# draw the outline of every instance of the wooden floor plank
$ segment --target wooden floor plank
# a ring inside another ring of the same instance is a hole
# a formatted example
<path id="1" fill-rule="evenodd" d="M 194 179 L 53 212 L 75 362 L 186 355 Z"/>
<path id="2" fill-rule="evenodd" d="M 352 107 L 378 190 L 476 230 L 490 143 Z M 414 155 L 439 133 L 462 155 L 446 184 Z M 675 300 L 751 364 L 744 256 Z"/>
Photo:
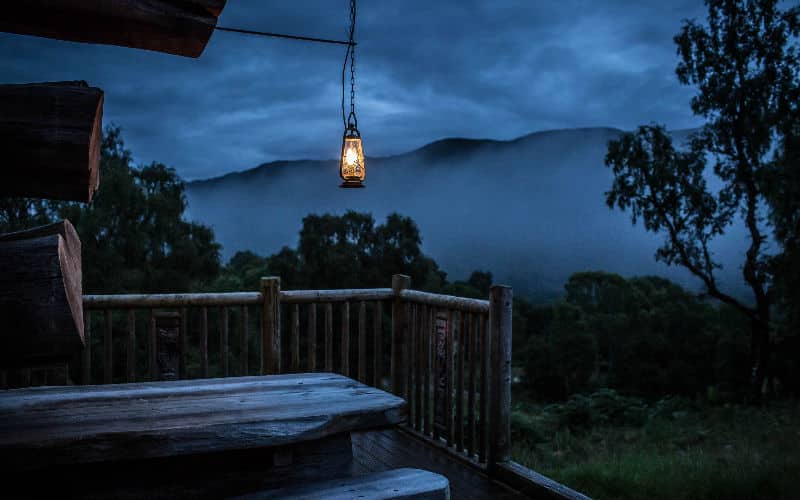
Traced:
<path id="1" fill-rule="evenodd" d="M 512 500 L 529 498 L 499 483 L 494 482 L 476 468 L 456 460 L 443 450 L 437 449 L 401 430 L 394 428 L 352 433 L 354 458 L 358 472 L 362 474 L 407 467 L 414 467 L 430 471 L 446 477 L 450 483 L 452 498 L 468 500 Z"/>

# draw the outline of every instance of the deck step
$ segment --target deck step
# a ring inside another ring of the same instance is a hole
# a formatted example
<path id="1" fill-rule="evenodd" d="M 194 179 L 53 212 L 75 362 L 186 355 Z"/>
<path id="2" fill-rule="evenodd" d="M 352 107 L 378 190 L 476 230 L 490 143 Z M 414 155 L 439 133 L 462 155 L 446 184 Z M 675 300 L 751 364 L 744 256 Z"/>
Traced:
<path id="1" fill-rule="evenodd" d="M 393 499 L 436 500 L 450 500 L 449 480 L 443 476 L 421 469 L 403 468 L 360 476 L 309 484 L 303 486 L 258 492 L 238 498 L 249 500 L 263 499 L 280 500 L 350 500 L 354 499 L 375 500 Z"/>

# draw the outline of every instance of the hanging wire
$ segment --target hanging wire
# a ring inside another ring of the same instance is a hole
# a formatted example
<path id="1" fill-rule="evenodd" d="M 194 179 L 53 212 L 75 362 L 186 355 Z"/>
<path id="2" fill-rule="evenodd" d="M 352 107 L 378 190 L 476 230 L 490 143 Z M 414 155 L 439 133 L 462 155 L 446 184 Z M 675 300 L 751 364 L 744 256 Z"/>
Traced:
<path id="1" fill-rule="evenodd" d="M 355 50 L 356 0 L 350 0 L 350 17 L 349 40 L 342 70 L 342 116 L 345 129 L 353 129 L 357 130 L 357 118 L 355 112 Z M 350 111 L 349 115 L 346 114 L 345 101 L 345 78 L 348 62 L 350 63 Z"/>
<path id="2" fill-rule="evenodd" d="M 254 35 L 267 37 L 271 37 L 314 42 L 347 45 L 355 44 L 351 41 L 336 40 L 312 37 L 292 35 L 258 31 L 236 28 L 232 28 L 217 26 L 216 25 L 215 30 L 250 35 Z"/>

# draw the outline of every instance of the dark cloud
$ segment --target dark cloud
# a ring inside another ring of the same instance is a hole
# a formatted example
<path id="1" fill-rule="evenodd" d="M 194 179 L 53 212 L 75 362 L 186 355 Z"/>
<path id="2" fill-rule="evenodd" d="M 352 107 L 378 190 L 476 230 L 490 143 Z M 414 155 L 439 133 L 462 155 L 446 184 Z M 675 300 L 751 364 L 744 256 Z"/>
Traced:
<path id="1" fill-rule="evenodd" d="M 565 0 L 557 1 L 507 0 L 464 0 L 457 2 L 410 0 L 360 2 L 357 58 L 359 119 L 369 155 L 395 154 L 447 136 L 507 139 L 542 129 L 600 126 L 628 129 L 654 120 L 675 129 L 697 125 L 688 108 L 691 90 L 680 86 L 673 75 L 677 60 L 672 39 L 684 18 L 703 18 L 704 6 L 699 0 L 662 2 Z M 84 79 L 106 90 L 106 122 L 121 125 L 128 144 L 140 162 L 161 161 L 174 167 L 188 179 L 208 177 L 278 159 L 336 157 L 341 133 L 340 80 L 344 47 L 249 37 L 220 32 L 215 34 L 202 58 L 195 60 L 121 48 L 85 45 L 0 33 L 0 78 L 6 82 Z M 315 0 L 272 2 L 230 1 L 220 20 L 221 25 L 344 39 L 348 14 L 345 1 Z"/>

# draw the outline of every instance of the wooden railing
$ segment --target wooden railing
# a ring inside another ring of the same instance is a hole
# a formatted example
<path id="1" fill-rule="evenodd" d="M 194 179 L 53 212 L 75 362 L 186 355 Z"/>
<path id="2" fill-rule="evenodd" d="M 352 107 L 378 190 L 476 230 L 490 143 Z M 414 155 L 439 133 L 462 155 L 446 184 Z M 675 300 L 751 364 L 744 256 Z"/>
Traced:
<path id="1" fill-rule="evenodd" d="M 82 383 L 130 382 L 163 378 L 159 328 L 161 318 L 171 318 L 176 326 L 177 366 L 174 378 L 186 378 L 316 371 L 337 372 L 405 397 L 409 408 L 408 430 L 475 465 L 490 470 L 510 459 L 510 413 L 512 293 L 510 287 L 492 286 L 489 301 L 412 291 L 409 278 L 398 274 L 392 278 L 392 288 L 378 289 L 281 291 L 279 278 L 262 278 L 260 292 L 138 295 L 89 295 L 84 297 L 85 331 L 87 342 L 82 361 Z M 215 337 L 217 348 L 209 350 L 209 334 Z M 103 338 L 91 341 L 99 330 Z M 94 351 L 102 353 L 97 362 Z"/>

